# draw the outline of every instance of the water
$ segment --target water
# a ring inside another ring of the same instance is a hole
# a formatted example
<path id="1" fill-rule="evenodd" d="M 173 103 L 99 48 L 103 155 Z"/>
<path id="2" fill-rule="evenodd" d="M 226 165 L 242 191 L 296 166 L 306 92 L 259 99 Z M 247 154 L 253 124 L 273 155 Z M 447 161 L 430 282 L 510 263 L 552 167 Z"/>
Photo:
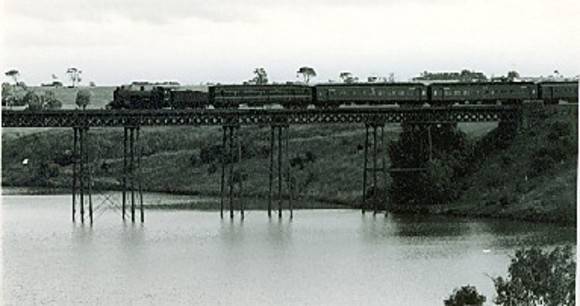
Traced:
<path id="1" fill-rule="evenodd" d="M 493 296 L 493 285 L 488 276 L 505 275 L 510 256 L 517 246 L 575 244 L 575 230 L 571 228 L 514 222 L 471 220 L 436 217 L 362 216 L 359 211 L 343 210 L 296 210 L 294 220 L 273 218 L 269 220 L 263 211 L 248 211 L 245 220 L 220 220 L 218 212 L 179 210 L 147 210 L 145 225 L 123 223 L 117 211 L 109 210 L 98 218 L 93 227 L 73 224 L 70 219 L 70 197 L 66 195 L 45 195 L 39 196 L 7 195 L 2 198 L 3 238 L 2 244 L 3 266 L 3 298 L 7 305 L 47 304 L 52 305 L 87 304 L 94 305 L 172 305 L 176 304 L 225 305 L 440 305 L 456 286 L 473 284 L 491 300 Z"/>

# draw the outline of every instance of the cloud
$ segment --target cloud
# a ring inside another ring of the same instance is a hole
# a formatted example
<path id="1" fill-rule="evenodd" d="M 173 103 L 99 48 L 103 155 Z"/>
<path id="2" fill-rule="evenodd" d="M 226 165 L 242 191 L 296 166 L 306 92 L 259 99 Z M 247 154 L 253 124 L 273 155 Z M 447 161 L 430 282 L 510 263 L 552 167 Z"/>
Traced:
<path id="1" fill-rule="evenodd" d="M 548 0 L 420 0 L 403 1 L 347 0 L 339 5 L 329 0 L 314 1 L 300 0 L 279 2 L 262 0 L 203 2 L 196 0 L 139 1 L 138 5 L 112 0 L 55 0 L 49 1 L 7 0 L 2 30 L 5 46 L 4 52 L 7 63 L 26 72 L 27 81 L 34 83 L 69 65 L 79 66 L 98 83 L 119 83 L 137 79 L 177 79 L 186 83 L 204 81 L 239 81 L 249 78 L 254 67 L 263 66 L 269 71 L 271 79 L 282 80 L 294 79 L 297 66 L 306 65 L 316 67 L 321 79 L 335 78 L 340 70 L 349 70 L 362 77 L 371 74 L 385 75 L 392 71 L 405 78 L 424 70 L 453 70 L 469 68 L 497 74 L 514 69 L 526 74 L 548 73 L 558 68 L 562 73 L 576 75 L 580 70 L 580 63 L 575 60 L 580 50 L 579 32 L 580 4 L 575 0 L 562 0 L 556 3 Z"/>
<path id="2" fill-rule="evenodd" d="M 41 20 L 60 21 L 81 20 L 85 21 L 100 22 L 113 18 L 119 17 L 142 22 L 165 23 L 181 19 L 197 18 L 214 22 L 231 22 L 236 21 L 251 22 L 259 18 L 260 13 L 272 10 L 293 10 L 297 11 L 320 7 L 352 6 L 356 7 L 373 6 L 380 6 L 387 2 L 378 0 L 345 0 L 338 3 L 333 0 L 320 0 L 316 1 L 308 0 L 279 1 L 267 0 L 222 0 L 218 1 L 204 0 L 150 0 L 130 1 L 108 0 L 53 0 L 49 1 L 27 0 L 5 0 L 5 10 L 8 15 L 17 15 Z M 396 3 L 400 0 L 390 0 L 389 3 Z"/>

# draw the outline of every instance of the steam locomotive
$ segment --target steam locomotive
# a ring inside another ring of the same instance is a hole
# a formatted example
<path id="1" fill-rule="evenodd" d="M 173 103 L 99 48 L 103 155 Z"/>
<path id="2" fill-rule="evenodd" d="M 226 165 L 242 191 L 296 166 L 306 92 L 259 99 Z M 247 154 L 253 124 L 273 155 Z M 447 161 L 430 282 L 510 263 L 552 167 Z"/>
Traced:
<path id="1" fill-rule="evenodd" d="M 418 83 L 366 83 L 344 84 L 321 84 L 313 86 L 292 84 L 280 85 L 222 85 L 210 86 L 207 92 L 159 86 L 148 88 L 119 87 L 113 92 L 114 100 L 107 105 L 108 109 L 203 109 L 211 106 L 217 109 L 237 108 L 243 105 L 250 107 L 261 107 L 276 105 L 289 109 L 305 109 L 310 106 L 317 108 L 337 108 L 341 106 L 369 105 L 371 106 L 398 105 L 402 107 L 437 106 L 446 106 L 468 104 L 519 104 L 527 100 L 542 100 L 547 104 L 554 104 L 564 101 L 572 103 L 578 102 L 578 82 L 542 82 L 538 83 L 524 82 L 475 82 L 473 83 L 433 83 L 429 85 Z"/>

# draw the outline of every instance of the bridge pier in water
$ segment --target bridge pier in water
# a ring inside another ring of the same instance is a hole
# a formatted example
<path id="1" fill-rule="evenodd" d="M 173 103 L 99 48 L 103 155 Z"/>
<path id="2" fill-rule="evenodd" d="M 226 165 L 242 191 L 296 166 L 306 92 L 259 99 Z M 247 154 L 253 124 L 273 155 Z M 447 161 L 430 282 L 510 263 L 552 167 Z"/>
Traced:
<path id="1" fill-rule="evenodd" d="M 72 193 L 72 218 L 73 222 L 76 222 L 77 212 L 77 197 L 78 199 L 80 223 L 85 223 L 85 199 L 88 203 L 88 215 L 90 223 L 93 223 L 92 181 L 92 168 L 89 162 L 89 153 L 87 145 L 89 127 L 73 127 L 73 170 Z"/>
<path id="2" fill-rule="evenodd" d="M 288 202 L 288 207 L 291 220 L 293 217 L 293 187 L 294 183 L 291 175 L 289 159 L 289 124 L 272 124 L 270 133 L 269 168 L 269 184 L 268 207 L 267 206 L 268 217 L 270 218 L 272 214 L 273 194 L 273 187 L 276 175 L 278 184 L 276 197 L 278 202 L 278 217 L 282 218 L 283 202 L 283 192 L 284 178 L 286 187 Z"/>
<path id="3" fill-rule="evenodd" d="M 243 184 L 244 176 L 240 165 L 242 161 L 242 138 L 239 136 L 240 124 L 223 125 L 221 165 L 222 163 L 220 187 L 220 217 L 224 218 L 224 206 L 226 194 L 226 183 L 227 185 L 227 198 L 230 218 L 234 219 L 234 194 L 234 187 L 235 183 L 238 183 L 238 191 L 237 196 L 239 204 L 239 208 L 241 217 L 243 219 L 245 215 L 245 211 L 244 202 L 242 198 L 243 190 Z"/>
<path id="4" fill-rule="evenodd" d="M 387 192 L 387 176 L 386 159 L 385 155 L 387 151 L 384 130 L 385 122 L 371 122 L 369 123 L 365 123 L 365 141 L 364 146 L 363 169 L 362 196 L 361 211 L 364 215 L 369 207 L 368 206 L 368 200 L 372 200 L 372 206 L 373 214 L 377 214 L 381 209 L 385 209 L 385 207 L 379 207 L 379 201 L 385 201 L 385 199 L 380 199 L 381 195 L 386 198 Z M 368 190 L 369 172 L 371 172 L 372 184 L 371 188 L 372 194 L 372 198 L 368 199 Z M 369 147 L 370 145 L 371 157 L 371 164 L 369 167 Z M 382 184 L 383 193 L 379 192 L 380 188 Z"/>
<path id="5" fill-rule="evenodd" d="M 136 126 L 124 126 L 123 151 L 123 165 L 122 188 L 122 220 L 126 219 L 127 202 L 129 202 L 130 208 L 130 214 L 131 222 L 135 222 L 137 205 L 139 205 L 140 221 L 144 223 L 144 208 L 141 176 L 142 178 L 141 168 L 142 147 L 139 142 L 140 134 L 140 127 Z"/>

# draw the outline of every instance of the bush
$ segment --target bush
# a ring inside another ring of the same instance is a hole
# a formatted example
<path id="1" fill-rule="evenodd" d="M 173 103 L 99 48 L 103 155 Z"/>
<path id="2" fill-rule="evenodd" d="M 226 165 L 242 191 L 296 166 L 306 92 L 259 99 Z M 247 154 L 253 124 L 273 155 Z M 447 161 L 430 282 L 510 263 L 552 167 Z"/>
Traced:
<path id="1" fill-rule="evenodd" d="M 44 103 L 43 107 L 47 109 L 58 109 L 62 108 L 62 102 L 56 98 L 54 92 L 50 91 L 45 91 L 41 99 L 45 102 Z"/>
<path id="2" fill-rule="evenodd" d="M 575 305 L 575 287 L 576 267 L 575 256 L 570 246 L 556 247 L 553 251 L 549 252 L 536 247 L 516 251 L 515 257 L 511 261 L 506 279 L 499 277 L 494 279 L 497 296 L 494 302 L 499 305 L 540 305 L 561 306 Z"/>
<path id="3" fill-rule="evenodd" d="M 41 100 L 39 96 L 35 93 L 32 91 L 28 91 L 24 97 L 23 100 L 26 105 L 28 105 L 26 109 L 33 111 L 39 111 L 43 109 L 43 105 Z"/>
<path id="4" fill-rule="evenodd" d="M 76 105 L 84 110 L 90 104 L 91 100 L 91 93 L 90 91 L 86 89 L 82 89 L 77 92 L 76 99 L 75 101 Z"/>
<path id="5" fill-rule="evenodd" d="M 473 286 L 468 285 L 462 287 L 459 289 L 456 288 L 449 298 L 444 301 L 444 306 L 481 306 L 486 301 L 486 297 L 478 293 L 477 289 Z"/>
<path id="6" fill-rule="evenodd" d="M 570 135 L 571 134 L 571 130 L 569 122 L 563 121 L 555 121 L 557 122 L 553 122 L 549 128 L 548 139 L 551 140 L 557 139 L 561 137 Z"/>

